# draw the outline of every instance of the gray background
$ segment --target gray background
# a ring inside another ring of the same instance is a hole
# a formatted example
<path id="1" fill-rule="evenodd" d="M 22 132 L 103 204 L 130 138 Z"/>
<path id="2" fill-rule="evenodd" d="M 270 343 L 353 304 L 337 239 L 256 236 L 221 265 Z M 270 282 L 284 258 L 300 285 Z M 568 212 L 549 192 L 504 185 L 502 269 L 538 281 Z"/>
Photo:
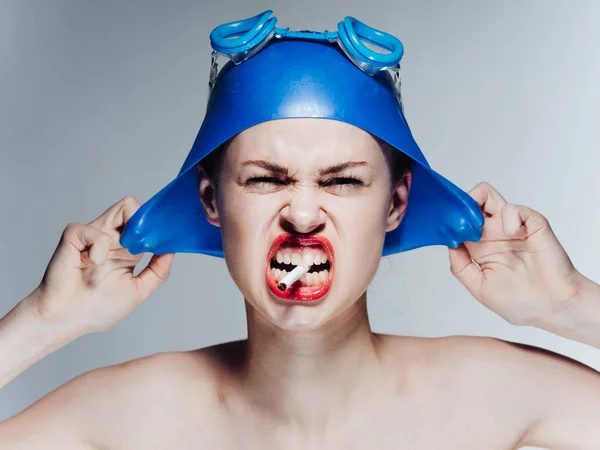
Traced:
<path id="1" fill-rule="evenodd" d="M 0 314 L 4 315 L 36 286 L 66 224 L 73 221 L 88 222 L 129 193 L 144 201 L 174 177 L 187 154 L 202 119 L 207 92 L 210 30 L 217 24 L 254 15 L 267 8 L 274 9 L 281 27 L 331 29 L 347 14 L 401 37 L 406 49 L 403 65 L 403 94 L 407 117 L 415 136 L 432 166 L 467 191 L 482 179 L 491 183 L 511 202 L 529 205 L 546 216 L 580 272 L 600 282 L 598 265 L 600 213 L 600 132 L 598 106 L 600 102 L 600 1 L 401 1 L 359 2 L 310 0 L 296 1 L 114 1 L 0 1 Z M 171 277 L 145 304 L 108 332 L 86 336 L 42 360 L 0 391 L 0 420 L 4 420 L 84 371 L 161 351 L 190 349 L 246 337 L 242 299 L 228 274 L 223 260 L 201 255 L 177 255 Z M 513 327 L 478 303 L 450 274 L 446 248 L 430 247 L 384 259 L 370 293 L 370 313 L 375 331 L 422 336 L 461 334 L 493 336 L 540 346 L 570 356 L 600 370 L 600 351 L 535 329 Z"/>

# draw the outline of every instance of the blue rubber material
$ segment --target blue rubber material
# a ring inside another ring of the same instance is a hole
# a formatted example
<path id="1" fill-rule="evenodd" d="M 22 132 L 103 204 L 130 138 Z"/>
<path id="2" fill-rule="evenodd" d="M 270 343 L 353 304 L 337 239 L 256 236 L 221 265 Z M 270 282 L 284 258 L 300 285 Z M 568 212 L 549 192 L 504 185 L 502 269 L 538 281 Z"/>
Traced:
<path id="1" fill-rule="evenodd" d="M 259 45 L 274 29 L 277 21 L 276 17 L 270 17 L 272 11 L 268 10 L 253 17 L 220 25 L 213 30 L 210 35 L 210 39 L 213 49 L 222 54 L 229 54 L 242 53 L 249 50 Z"/>
<path id="2" fill-rule="evenodd" d="M 349 60 L 338 45 L 319 41 L 282 39 L 272 41 L 253 57 L 238 65 L 228 62 L 220 73 L 210 97 L 205 117 L 194 143 L 177 177 L 142 206 L 127 223 L 120 243 L 132 253 L 150 252 L 158 254 L 169 252 L 191 252 L 223 257 L 220 230 L 207 222 L 199 200 L 196 164 L 214 149 L 243 130 L 265 121 L 289 118 L 318 118 L 342 121 L 360 128 L 380 138 L 416 161 L 406 214 L 399 227 L 386 235 L 383 256 L 430 245 L 443 245 L 454 248 L 465 241 L 480 240 L 484 220 L 478 204 L 466 193 L 432 169 L 414 140 L 391 85 L 391 78 L 386 71 L 370 77 Z"/>
<path id="3" fill-rule="evenodd" d="M 337 25 L 338 32 L 293 31 L 286 28 L 276 28 L 277 18 L 271 17 L 272 11 L 268 10 L 262 13 L 247 19 L 225 23 L 215 28 L 210 35 L 211 44 L 214 50 L 224 55 L 230 56 L 237 63 L 253 56 L 255 52 L 264 46 L 266 40 L 273 39 L 275 33 L 289 39 L 293 38 L 326 41 L 332 42 L 337 41 L 349 58 L 371 75 L 382 68 L 397 66 L 405 52 L 401 41 L 394 36 L 371 27 L 353 17 L 348 16 Z M 376 52 L 367 47 L 362 41 L 387 52 Z"/>
<path id="4" fill-rule="evenodd" d="M 377 29 L 372 28 L 352 17 L 346 17 L 343 21 L 338 24 L 338 32 L 343 43 L 346 49 L 351 53 L 353 57 L 366 63 L 370 63 L 377 67 L 382 66 L 392 66 L 398 64 L 402 57 L 404 52 L 402 44 L 397 38 Z M 377 46 L 390 52 L 388 54 L 376 52 L 368 48 L 361 40 L 366 41 L 372 45 Z"/>

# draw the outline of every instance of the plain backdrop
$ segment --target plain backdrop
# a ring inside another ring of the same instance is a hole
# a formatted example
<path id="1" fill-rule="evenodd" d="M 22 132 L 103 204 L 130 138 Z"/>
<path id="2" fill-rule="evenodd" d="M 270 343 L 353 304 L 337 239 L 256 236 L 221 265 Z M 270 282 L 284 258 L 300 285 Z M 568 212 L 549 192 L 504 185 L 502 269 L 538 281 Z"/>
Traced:
<path id="1" fill-rule="evenodd" d="M 416 139 L 433 168 L 467 191 L 484 179 L 497 188 L 509 202 L 528 205 L 546 216 L 579 271 L 599 282 L 600 170 L 600 1 L 405 1 L 353 2 L 341 1 L 175 0 L 165 1 L 0 0 L 0 314 L 4 315 L 37 286 L 64 227 L 72 221 L 89 222 L 126 194 L 146 201 L 176 175 L 196 135 L 204 114 L 210 58 L 209 32 L 219 24 L 273 9 L 283 27 L 332 31 L 347 14 L 400 37 L 406 50 L 402 65 L 402 82 L 406 116 Z M 224 260 L 203 255 L 178 254 L 169 280 L 145 304 L 108 332 L 85 336 L 42 360 L 0 391 L 0 420 L 8 418 L 72 378 L 88 370 L 163 351 L 191 349 L 246 337 L 243 299 L 228 275 Z M 385 258 L 370 290 L 369 310 L 374 331 L 418 336 L 487 335 L 551 349 L 600 370 L 600 350 L 532 328 L 512 326 L 481 305 L 451 276 L 446 247 L 429 247 Z"/>

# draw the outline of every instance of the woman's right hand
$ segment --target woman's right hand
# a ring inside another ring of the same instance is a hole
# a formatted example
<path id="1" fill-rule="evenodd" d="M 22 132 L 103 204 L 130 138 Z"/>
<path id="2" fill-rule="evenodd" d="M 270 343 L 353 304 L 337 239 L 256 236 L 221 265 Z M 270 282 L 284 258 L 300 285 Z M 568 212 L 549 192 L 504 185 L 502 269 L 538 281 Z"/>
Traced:
<path id="1" fill-rule="evenodd" d="M 33 297 L 35 308 L 44 321 L 70 335 L 79 336 L 89 333 L 107 330 L 128 315 L 168 278 L 174 254 L 153 255 L 148 265 L 135 277 L 134 268 L 144 255 L 133 255 L 118 243 L 125 224 L 140 206 L 139 201 L 129 195 L 118 202 L 89 224 L 72 223 L 67 226 L 45 272 L 42 280 Z"/>

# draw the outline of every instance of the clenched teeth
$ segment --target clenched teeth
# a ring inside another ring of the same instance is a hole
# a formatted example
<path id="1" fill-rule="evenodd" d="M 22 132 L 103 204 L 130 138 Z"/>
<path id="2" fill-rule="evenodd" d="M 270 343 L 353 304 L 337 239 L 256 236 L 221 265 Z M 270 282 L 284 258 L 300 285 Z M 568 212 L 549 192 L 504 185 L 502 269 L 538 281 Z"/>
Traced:
<path id="1" fill-rule="evenodd" d="M 320 248 L 314 247 L 295 248 L 291 247 L 287 247 L 278 250 L 274 256 L 274 260 L 281 264 L 304 265 L 308 267 L 315 265 L 325 264 L 328 260 L 326 252 Z"/>
<path id="2" fill-rule="evenodd" d="M 329 271 L 326 269 L 318 272 L 308 273 L 303 276 L 300 281 L 303 286 L 316 286 L 321 285 L 326 283 L 329 276 Z M 271 268 L 271 272 L 274 279 L 278 284 L 289 272 L 285 270 L 281 270 L 276 268 Z"/>

